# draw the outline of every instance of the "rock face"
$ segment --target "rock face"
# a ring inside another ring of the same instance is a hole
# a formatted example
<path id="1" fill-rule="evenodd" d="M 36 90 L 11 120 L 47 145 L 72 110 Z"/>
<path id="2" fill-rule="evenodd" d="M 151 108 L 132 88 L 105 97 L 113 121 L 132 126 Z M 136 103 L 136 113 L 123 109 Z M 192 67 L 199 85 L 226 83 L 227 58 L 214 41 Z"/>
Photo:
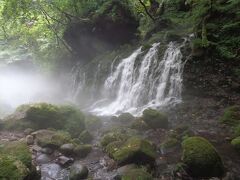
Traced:
<path id="1" fill-rule="evenodd" d="M 84 166 L 77 162 L 78 163 L 75 163 L 71 166 L 70 171 L 70 180 L 75 180 L 86 179 L 88 176 L 88 170 L 86 166 Z"/>
<path id="2" fill-rule="evenodd" d="M 136 137 L 134 137 L 129 139 L 128 139 L 126 143 L 125 143 L 121 146 L 115 151 L 113 151 L 112 156 L 115 161 L 117 161 L 117 163 L 122 165 L 123 164 L 133 163 L 142 164 L 147 164 L 145 163 L 153 164 L 157 155 L 156 152 L 155 147 L 147 141 Z"/>
<path id="3" fill-rule="evenodd" d="M 205 139 L 201 137 L 190 137 L 183 141 L 182 145 L 183 149 L 183 153 L 182 157 L 183 163 L 187 166 L 186 169 L 189 174 L 194 177 L 200 178 L 219 177 L 223 176 L 224 172 L 224 167 L 221 158 L 213 146 Z"/>
<path id="4" fill-rule="evenodd" d="M 151 109 L 147 109 L 143 111 L 143 115 L 142 118 L 146 124 L 150 127 L 154 129 L 161 128 L 167 128 L 168 126 L 168 117 L 165 115 L 161 113 L 156 110 Z"/>

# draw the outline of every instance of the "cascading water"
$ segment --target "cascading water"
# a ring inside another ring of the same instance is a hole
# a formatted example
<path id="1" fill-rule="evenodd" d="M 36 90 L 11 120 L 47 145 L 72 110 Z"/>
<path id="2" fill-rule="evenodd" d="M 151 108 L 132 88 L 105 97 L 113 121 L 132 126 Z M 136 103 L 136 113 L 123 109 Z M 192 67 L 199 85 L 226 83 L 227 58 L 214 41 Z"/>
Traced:
<path id="1" fill-rule="evenodd" d="M 104 91 L 108 96 L 115 97 L 111 103 L 102 107 L 96 107 L 91 110 L 99 115 L 116 115 L 123 112 L 129 112 L 135 115 L 140 115 L 145 108 L 160 108 L 177 104 L 177 103 L 181 102 L 182 80 L 183 67 L 184 67 L 183 57 L 180 49 L 185 44 L 178 44 L 170 41 L 161 61 L 158 56 L 160 43 L 154 43 L 148 52 L 142 57 L 141 57 L 143 53 L 140 47 L 127 58 L 122 60 L 121 62 L 105 81 L 104 86 Z M 138 63 L 138 58 L 142 59 L 140 66 Z"/>

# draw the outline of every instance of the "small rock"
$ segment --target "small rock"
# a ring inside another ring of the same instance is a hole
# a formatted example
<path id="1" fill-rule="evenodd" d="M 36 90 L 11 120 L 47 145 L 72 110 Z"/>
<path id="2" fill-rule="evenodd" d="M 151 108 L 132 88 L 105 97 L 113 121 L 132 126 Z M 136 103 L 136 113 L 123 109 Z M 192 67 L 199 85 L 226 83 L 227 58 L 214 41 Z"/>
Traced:
<path id="1" fill-rule="evenodd" d="M 87 167 L 82 165 L 78 162 L 74 164 L 73 164 L 70 169 L 70 180 L 75 180 L 86 179 L 88 176 L 88 171 Z"/>
<path id="2" fill-rule="evenodd" d="M 63 154 L 69 156 L 67 155 L 72 155 L 73 154 L 74 146 L 73 144 L 65 144 L 60 147 L 60 152 L 63 153 Z"/>
<path id="3" fill-rule="evenodd" d="M 53 149 L 49 147 L 44 147 L 46 148 L 41 148 L 41 150 L 40 151 L 45 154 L 48 154 L 49 155 L 53 153 L 55 151 Z"/>
<path id="4" fill-rule="evenodd" d="M 26 141 L 28 145 L 33 145 L 34 143 L 34 139 L 32 135 L 27 135 L 26 137 Z"/>
<path id="5" fill-rule="evenodd" d="M 65 167 L 68 166 L 74 162 L 75 161 L 71 158 L 69 158 L 65 156 L 61 156 L 59 157 L 58 157 L 57 161 L 59 165 L 60 163 L 60 165 Z"/>
<path id="6" fill-rule="evenodd" d="M 40 164 L 45 164 L 51 161 L 51 159 L 48 155 L 44 154 L 40 154 L 42 155 L 39 155 L 36 159 L 37 164 L 42 165 Z"/>

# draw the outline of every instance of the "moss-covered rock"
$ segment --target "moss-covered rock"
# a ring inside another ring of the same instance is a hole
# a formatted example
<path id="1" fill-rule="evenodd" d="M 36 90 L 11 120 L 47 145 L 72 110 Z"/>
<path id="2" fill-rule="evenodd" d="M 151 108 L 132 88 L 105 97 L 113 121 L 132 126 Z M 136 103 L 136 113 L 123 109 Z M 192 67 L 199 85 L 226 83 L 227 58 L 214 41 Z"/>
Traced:
<path id="1" fill-rule="evenodd" d="M 227 108 L 226 108 L 223 115 L 220 119 L 221 122 L 228 125 L 234 126 L 240 123 L 240 106 L 232 106 Z"/>
<path id="2" fill-rule="evenodd" d="M 131 169 L 127 171 L 122 175 L 121 180 L 153 180 L 153 179 L 152 175 L 148 173 L 145 169 L 141 168 L 134 168 L 136 169 Z"/>
<path id="3" fill-rule="evenodd" d="M 190 137 L 183 141 L 182 145 L 183 149 L 183 153 L 182 158 L 183 162 L 186 166 L 186 170 L 191 176 L 196 177 L 201 177 L 205 178 L 210 177 L 219 177 L 223 176 L 224 172 L 224 167 L 221 158 L 213 146 L 205 139 L 201 137 Z"/>
<path id="4" fill-rule="evenodd" d="M 234 128 L 234 136 L 236 137 L 240 136 L 240 123 L 238 126 Z"/>
<path id="5" fill-rule="evenodd" d="M 72 136 L 77 137 L 85 128 L 84 115 L 76 108 L 72 106 L 58 106 L 50 104 L 44 103 L 39 103 L 35 104 L 28 104 L 19 106 L 13 114 L 9 116 L 5 119 L 5 128 L 15 130 L 24 130 L 28 128 L 36 130 L 50 128 L 61 130 L 65 130 L 69 132 Z"/>
<path id="6" fill-rule="evenodd" d="M 123 113 L 119 115 L 118 120 L 124 123 L 132 122 L 135 118 L 132 114 L 128 113 Z"/>
<path id="7" fill-rule="evenodd" d="M 80 134 L 79 139 L 82 143 L 89 143 L 93 140 L 93 136 L 88 132 L 90 131 L 85 130 Z"/>
<path id="8" fill-rule="evenodd" d="M 46 130 L 40 130 L 35 132 L 34 131 L 33 135 L 35 138 L 37 144 L 42 147 L 48 147 L 59 148 L 61 145 L 71 143 L 72 141 L 70 134 L 67 132 L 62 131 Z"/>
<path id="9" fill-rule="evenodd" d="M 161 152 L 165 153 L 169 152 L 173 150 L 180 144 L 178 140 L 179 139 L 168 137 L 170 138 L 167 138 L 163 143 L 162 142 L 160 146 Z"/>
<path id="10" fill-rule="evenodd" d="M 137 137 L 131 137 L 133 138 L 129 138 L 120 148 L 115 151 L 114 150 L 112 156 L 115 161 L 119 164 L 137 163 L 138 164 L 147 164 L 145 163 L 153 164 L 157 155 L 155 148 L 149 141 L 141 139 Z"/>
<path id="11" fill-rule="evenodd" d="M 240 154 L 240 136 L 236 138 L 231 141 L 231 145 L 235 148 L 233 149 L 237 149 L 235 150 L 238 151 Z"/>
<path id="12" fill-rule="evenodd" d="M 74 149 L 74 154 L 78 157 L 83 158 L 87 156 L 92 150 L 92 146 L 87 144 L 83 145 L 77 145 Z"/>
<path id="13" fill-rule="evenodd" d="M 109 132 L 104 135 L 101 140 L 101 144 L 104 148 L 105 147 L 109 144 L 116 141 L 126 141 L 129 137 L 129 135 L 122 133 L 118 131 L 112 131 L 114 132 Z"/>
<path id="14" fill-rule="evenodd" d="M 6 142 L 1 144 L 0 151 L 0 179 L 13 179 L 19 180 L 27 178 L 33 177 L 37 179 L 35 168 L 33 167 L 31 161 L 32 163 L 31 153 L 28 148 L 27 144 L 24 142 L 15 141 L 11 142 Z"/>
<path id="15" fill-rule="evenodd" d="M 132 123 L 130 127 L 133 129 L 135 129 L 139 131 L 144 131 L 149 129 L 149 126 L 144 122 L 142 118 L 139 118 L 137 119 Z"/>
<path id="16" fill-rule="evenodd" d="M 168 117 L 164 114 L 159 112 L 159 111 L 151 109 L 147 109 L 143 111 L 143 115 L 142 118 L 146 124 L 150 127 L 154 129 L 161 128 L 167 128 L 168 126 Z"/>
<path id="17" fill-rule="evenodd" d="M 85 118 L 85 123 L 86 127 L 89 131 L 93 131 L 101 127 L 102 126 L 102 122 L 101 119 L 96 116 L 92 115 L 87 115 Z"/>

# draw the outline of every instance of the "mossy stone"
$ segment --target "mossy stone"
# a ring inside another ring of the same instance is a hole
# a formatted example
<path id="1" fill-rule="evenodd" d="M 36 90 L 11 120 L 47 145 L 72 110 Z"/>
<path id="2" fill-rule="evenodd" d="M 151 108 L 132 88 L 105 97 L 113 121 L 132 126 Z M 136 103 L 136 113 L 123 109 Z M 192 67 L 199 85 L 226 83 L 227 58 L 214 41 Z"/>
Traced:
<path id="1" fill-rule="evenodd" d="M 233 106 L 226 108 L 223 115 L 220 119 L 221 122 L 228 125 L 234 126 L 239 124 L 240 122 L 240 106 Z"/>
<path id="2" fill-rule="evenodd" d="M 221 158 L 212 144 L 205 139 L 201 137 L 190 137 L 183 141 L 182 145 L 183 149 L 182 159 L 184 164 L 186 165 L 186 169 L 189 174 L 194 177 L 201 178 L 218 177 L 222 177 L 224 174 L 224 166 Z"/>
<path id="3" fill-rule="evenodd" d="M 152 175 L 148 173 L 145 169 L 141 168 L 136 168 L 134 169 L 130 169 L 123 174 L 121 178 L 121 180 L 153 180 L 153 179 Z"/>
<path id="4" fill-rule="evenodd" d="M 168 126 L 168 117 L 164 114 L 159 112 L 159 111 L 152 109 L 147 109 L 143 111 L 143 115 L 142 118 L 146 124 L 150 127 L 154 129 L 161 128 L 167 128 Z"/>
<path id="5" fill-rule="evenodd" d="M 131 163 L 144 164 L 148 163 L 149 164 L 153 164 L 157 155 L 155 148 L 149 141 L 141 139 L 137 137 L 131 137 L 133 138 L 129 138 L 117 151 L 112 154 L 113 158 L 117 163 L 121 165 Z"/>
<path id="6" fill-rule="evenodd" d="M 132 123 L 130 127 L 133 129 L 135 129 L 139 131 L 144 131 L 149 129 L 148 125 L 142 120 L 144 119 L 139 118 L 137 119 Z"/>
<path id="7" fill-rule="evenodd" d="M 132 122 L 135 118 L 132 114 L 128 113 L 123 113 L 119 115 L 118 120 L 124 123 Z"/>
<path id="8" fill-rule="evenodd" d="M 79 139 L 82 143 L 89 143 L 93 140 L 93 136 L 88 132 L 90 131 L 85 130 L 80 134 Z"/>
<path id="9" fill-rule="evenodd" d="M 240 153 L 240 136 L 236 138 L 231 141 L 231 144 L 236 150 L 237 151 Z"/>
<path id="10" fill-rule="evenodd" d="M 101 119 L 96 116 L 92 115 L 87 115 L 85 118 L 85 124 L 87 129 L 91 131 L 93 131 L 101 127 L 102 126 L 102 122 Z"/>
<path id="11" fill-rule="evenodd" d="M 74 148 L 74 154 L 78 157 L 83 158 L 87 156 L 92 150 L 92 146 L 87 144 L 83 145 L 79 145 Z"/>
<path id="12" fill-rule="evenodd" d="M 116 131 L 114 132 L 110 132 L 104 135 L 101 140 L 101 144 L 104 148 L 105 147 L 109 144 L 116 141 L 125 141 L 130 137 L 126 134 L 124 134 L 120 132 Z"/>

